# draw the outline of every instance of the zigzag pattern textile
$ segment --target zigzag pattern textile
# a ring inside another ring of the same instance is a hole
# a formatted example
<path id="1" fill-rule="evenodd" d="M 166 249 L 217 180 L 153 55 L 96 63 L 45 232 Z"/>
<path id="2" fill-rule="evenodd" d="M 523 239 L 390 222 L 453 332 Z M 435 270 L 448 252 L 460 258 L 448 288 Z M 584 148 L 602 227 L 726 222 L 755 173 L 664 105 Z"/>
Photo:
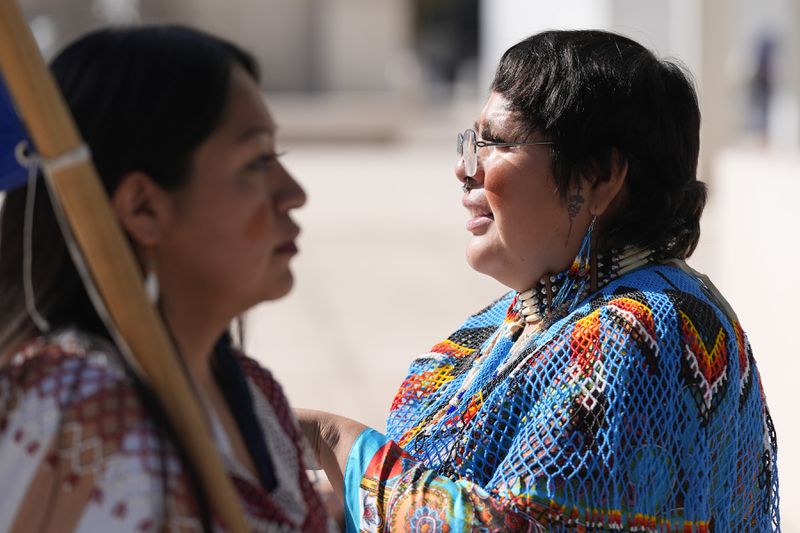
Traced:
<path id="1" fill-rule="evenodd" d="M 414 362 L 393 403 L 386 436 L 368 430 L 355 444 L 347 468 L 347 487 L 358 486 L 347 495 L 348 531 L 538 531 L 757 532 L 780 531 L 775 435 L 750 345 L 733 312 L 706 279 L 677 262 L 665 265 L 649 265 L 617 278 L 565 315 L 550 322 L 520 347 L 514 344 L 521 334 L 517 295 L 511 292 L 468 319 L 456 332 Z"/>

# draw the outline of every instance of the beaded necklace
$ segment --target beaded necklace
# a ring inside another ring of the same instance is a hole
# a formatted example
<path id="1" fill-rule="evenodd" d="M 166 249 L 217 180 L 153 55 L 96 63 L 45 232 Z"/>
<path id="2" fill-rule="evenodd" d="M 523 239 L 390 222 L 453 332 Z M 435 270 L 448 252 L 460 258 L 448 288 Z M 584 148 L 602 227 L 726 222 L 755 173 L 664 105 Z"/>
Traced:
<path id="1" fill-rule="evenodd" d="M 559 273 L 543 277 L 533 288 L 517 295 L 520 315 L 524 318 L 524 322 L 530 324 L 536 324 L 548 318 L 550 323 L 555 321 L 551 315 L 559 314 L 558 318 L 565 315 L 558 312 L 563 310 L 554 308 L 553 303 L 566 300 L 581 301 L 586 298 L 589 294 L 606 285 L 614 279 L 650 262 L 654 252 L 633 247 L 628 247 L 619 252 L 613 251 L 609 254 L 598 254 L 596 273 L 596 287 L 591 287 L 586 283 L 576 279 L 572 268 Z M 579 293 L 573 295 L 563 294 L 574 291 Z M 566 311 L 572 311 L 573 305 Z"/>
<path id="2" fill-rule="evenodd" d="M 538 349 L 528 350 L 554 322 L 567 315 L 593 292 L 620 276 L 652 262 L 653 251 L 630 247 L 619 251 L 613 251 L 608 255 L 598 254 L 594 273 L 587 268 L 578 269 L 574 266 L 557 274 L 545 276 L 531 289 L 517 295 L 512 305 L 519 315 L 519 320 L 508 324 L 505 335 L 513 340 L 514 344 L 504 361 L 494 370 L 490 379 L 476 392 L 469 396 L 485 398 L 517 368 L 536 353 Z M 452 436 L 462 436 L 462 441 L 467 438 L 463 433 L 465 425 L 462 419 L 450 424 L 449 417 L 456 412 L 479 374 L 503 331 L 501 327 L 477 355 L 459 387 L 444 407 L 431 414 L 421 424 L 421 435 L 430 436 L 436 431 L 446 430 Z M 572 302 L 567 306 L 553 307 L 552 302 Z M 588 281 L 589 276 L 596 279 L 596 287 Z M 453 445 L 451 453 L 456 449 Z"/>

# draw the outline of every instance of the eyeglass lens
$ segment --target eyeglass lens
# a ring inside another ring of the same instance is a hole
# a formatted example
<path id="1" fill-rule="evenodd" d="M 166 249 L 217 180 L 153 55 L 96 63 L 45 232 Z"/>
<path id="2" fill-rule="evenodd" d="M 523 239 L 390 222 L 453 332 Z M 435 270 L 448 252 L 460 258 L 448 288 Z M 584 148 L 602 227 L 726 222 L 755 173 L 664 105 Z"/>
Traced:
<path id="1" fill-rule="evenodd" d="M 462 133 L 458 133 L 457 144 L 457 150 L 459 157 L 459 162 L 463 159 L 465 174 L 469 177 L 474 176 L 477 170 L 476 134 L 473 130 L 469 129 Z"/>

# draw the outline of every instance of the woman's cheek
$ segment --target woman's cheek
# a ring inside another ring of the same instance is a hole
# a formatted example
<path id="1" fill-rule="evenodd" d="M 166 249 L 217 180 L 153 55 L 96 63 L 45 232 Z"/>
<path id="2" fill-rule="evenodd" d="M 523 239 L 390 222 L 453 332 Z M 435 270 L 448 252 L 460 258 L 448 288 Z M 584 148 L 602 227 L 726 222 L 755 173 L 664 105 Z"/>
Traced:
<path id="1" fill-rule="evenodd" d="M 488 197 L 495 197 L 499 199 L 508 194 L 511 181 L 513 179 L 508 173 L 503 172 L 501 168 L 495 168 L 494 171 L 487 172 L 484 182 L 484 187 Z"/>
<path id="2" fill-rule="evenodd" d="M 246 238 L 252 242 L 260 242 L 269 238 L 274 225 L 274 220 L 271 208 L 269 204 L 265 202 L 258 206 L 252 214 L 248 218 L 246 225 Z"/>

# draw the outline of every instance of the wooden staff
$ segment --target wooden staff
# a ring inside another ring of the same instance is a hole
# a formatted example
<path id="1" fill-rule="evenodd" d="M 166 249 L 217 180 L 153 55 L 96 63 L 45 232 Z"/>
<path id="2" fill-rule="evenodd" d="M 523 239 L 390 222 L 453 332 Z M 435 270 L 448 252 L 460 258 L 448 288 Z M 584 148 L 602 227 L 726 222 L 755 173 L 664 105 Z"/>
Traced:
<path id="1" fill-rule="evenodd" d="M 105 309 L 98 309 L 99 314 L 110 318 L 109 327 L 126 346 L 120 346 L 121 351 L 131 353 L 149 385 L 163 406 L 203 484 L 216 515 L 226 529 L 237 533 L 249 530 L 236 492 L 223 466 L 212 438 L 207 416 L 185 374 L 162 323 L 152 304 L 146 299 L 140 272 L 91 161 L 81 156 L 82 140 L 15 0 L 0 0 L 0 67 L 13 99 L 39 154 L 45 162 L 53 162 L 45 172 L 55 209 L 61 209 L 68 222 L 65 239 L 73 235 L 85 266 L 85 283 L 89 292 L 97 292 Z"/>

